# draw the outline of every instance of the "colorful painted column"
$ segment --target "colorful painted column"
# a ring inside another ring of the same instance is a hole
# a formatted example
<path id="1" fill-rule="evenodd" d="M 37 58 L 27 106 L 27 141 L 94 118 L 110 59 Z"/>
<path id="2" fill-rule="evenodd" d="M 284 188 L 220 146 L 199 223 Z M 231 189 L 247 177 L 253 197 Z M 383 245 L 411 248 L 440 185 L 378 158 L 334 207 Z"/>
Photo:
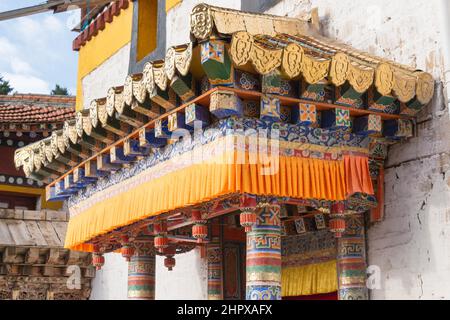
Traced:
<path id="1" fill-rule="evenodd" d="M 214 238 L 212 242 L 207 246 L 208 272 L 208 300 L 223 300 L 223 283 L 222 260 L 222 250 L 221 245 L 218 238 Z"/>
<path id="2" fill-rule="evenodd" d="M 337 239 L 337 263 L 339 300 L 368 300 L 368 291 L 366 283 L 367 278 L 366 271 L 367 267 L 366 260 L 365 237 L 364 219 L 363 214 L 346 215 L 346 230 L 342 237 Z"/>
<path id="3" fill-rule="evenodd" d="M 136 250 L 134 255 L 132 256 L 128 266 L 128 298 L 134 300 L 155 300 L 155 250 L 152 242 L 147 243 L 141 243 L 135 244 Z"/>
<path id="4" fill-rule="evenodd" d="M 272 204 L 259 204 L 256 210 L 256 223 L 247 234 L 246 280 L 246 300 L 281 300 L 281 239 L 280 206 Z"/>

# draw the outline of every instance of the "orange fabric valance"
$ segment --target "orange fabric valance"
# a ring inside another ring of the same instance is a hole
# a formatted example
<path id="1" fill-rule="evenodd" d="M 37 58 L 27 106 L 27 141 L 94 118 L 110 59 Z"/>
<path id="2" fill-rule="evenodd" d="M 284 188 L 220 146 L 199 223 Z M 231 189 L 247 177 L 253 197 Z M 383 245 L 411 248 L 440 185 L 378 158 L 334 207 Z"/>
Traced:
<path id="1" fill-rule="evenodd" d="M 289 197 L 303 199 L 344 200 L 350 195 L 356 192 L 374 194 L 370 177 L 367 157 L 361 156 L 346 155 L 343 160 L 327 160 L 308 158 L 280 156 L 276 171 L 271 175 L 261 175 L 262 170 L 267 169 L 267 165 L 261 163 L 249 164 L 249 153 L 245 154 L 246 160 L 243 164 L 237 163 L 238 152 L 226 152 L 207 161 L 191 164 L 152 179 L 152 175 L 165 170 L 157 166 L 119 184 L 101 191 L 90 199 L 86 200 L 75 208 L 71 208 L 72 217 L 67 230 L 65 248 L 81 251 L 91 251 L 91 246 L 84 244 L 95 237 L 152 216 L 215 199 L 219 197 L 239 193 L 268 196 Z"/>

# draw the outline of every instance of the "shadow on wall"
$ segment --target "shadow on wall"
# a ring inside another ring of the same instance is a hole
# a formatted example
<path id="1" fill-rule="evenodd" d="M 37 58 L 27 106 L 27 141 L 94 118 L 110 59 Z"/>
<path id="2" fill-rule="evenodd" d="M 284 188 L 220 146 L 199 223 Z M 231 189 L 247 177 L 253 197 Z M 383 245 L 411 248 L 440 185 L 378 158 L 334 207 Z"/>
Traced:
<path id="1" fill-rule="evenodd" d="M 450 154 L 435 152 L 436 145 L 439 145 L 439 130 L 445 130 L 450 124 L 447 111 L 442 110 L 442 101 L 438 92 L 442 86 L 437 86 L 438 90 L 432 103 L 427 110 L 428 115 L 422 114 L 423 122 L 419 127 L 418 137 L 406 143 L 393 146 L 389 154 L 391 166 L 386 171 L 385 220 L 371 227 L 368 232 L 368 249 L 369 265 L 375 265 L 381 268 L 381 289 L 370 292 L 372 299 L 450 299 L 450 289 L 443 284 L 450 280 L 446 269 L 450 262 L 449 248 L 450 234 Z M 400 154 L 415 153 L 425 144 L 430 144 L 430 154 L 416 159 L 404 159 L 399 162 L 396 161 L 399 156 L 397 149 L 401 149 Z M 427 127 L 434 127 L 434 133 L 430 135 Z"/>

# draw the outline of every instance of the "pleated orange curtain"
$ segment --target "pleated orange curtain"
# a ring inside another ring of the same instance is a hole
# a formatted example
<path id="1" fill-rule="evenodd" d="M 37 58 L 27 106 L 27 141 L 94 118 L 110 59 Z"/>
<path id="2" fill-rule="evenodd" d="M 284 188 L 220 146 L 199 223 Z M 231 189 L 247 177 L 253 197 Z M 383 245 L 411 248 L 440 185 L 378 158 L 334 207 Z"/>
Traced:
<path id="1" fill-rule="evenodd" d="M 70 220 L 66 236 L 66 248 L 81 251 L 92 251 L 92 247 L 84 244 L 95 237 L 152 216 L 215 199 L 227 195 L 242 193 L 265 196 L 291 197 L 301 199 L 344 200 L 350 194 L 358 192 L 374 194 L 369 173 L 367 157 L 345 156 L 344 161 L 339 161 L 280 156 L 270 175 L 261 174 L 267 170 L 267 165 L 262 163 L 250 164 L 246 161 L 242 164 L 237 161 L 238 154 L 234 152 L 218 156 L 214 160 L 188 166 L 155 179 L 130 187 L 118 185 L 111 188 L 123 188 L 118 192 L 112 192 L 109 188 L 100 192 L 100 201 L 89 205 Z M 246 153 L 246 160 L 251 156 Z"/>

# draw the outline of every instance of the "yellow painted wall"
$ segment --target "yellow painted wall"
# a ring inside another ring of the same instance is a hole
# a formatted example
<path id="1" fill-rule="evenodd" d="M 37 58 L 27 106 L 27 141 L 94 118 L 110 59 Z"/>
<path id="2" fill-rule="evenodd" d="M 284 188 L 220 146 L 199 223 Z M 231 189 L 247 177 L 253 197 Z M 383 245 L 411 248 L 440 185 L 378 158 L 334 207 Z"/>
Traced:
<path id="1" fill-rule="evenodd" d="M 166 0 L 166 12 L 170 11 L 171 9 L 183 1 L 181 0 Z"/>
<path id="2" fill-rule="evenodd" d="M 106 23 L 105 28 L 83 46 L 79 49 L 78 66 L 77 93 L 76 109 L 79 110 L 83 109 L 83 93 L 82 82 L 83 78 L 93 71 L 123 47 L 131 42 L 133 14 L 133 2 L 130 2 L 130 6 L 126 9 L 121 11 L 119 16 L 114 16 L 112 23 Z"/>
<path id="3" fill-rule="evenodd" d="M 62 202 L 47 202 L 46 200 L 45 193 L 45 189 L 35 188 L 17 186 L 5 185 L 1 185 L 0 183 L 0 192 L 4 192 L 19 193 L 28 195 L 32 195 L 41 196 L 41 209 L 57 210 L 61 209 L 63 204 Z"/>
<path id="4" fill-rule="evenodd" d="M 140 61 L 149 54 L 156 49 L 157 45 L 158 6 L 158 0 L 148 0 L 142 1 L 139 2 L 138 25 L 137 52 L 136 58 L 138 63 Z"/>

